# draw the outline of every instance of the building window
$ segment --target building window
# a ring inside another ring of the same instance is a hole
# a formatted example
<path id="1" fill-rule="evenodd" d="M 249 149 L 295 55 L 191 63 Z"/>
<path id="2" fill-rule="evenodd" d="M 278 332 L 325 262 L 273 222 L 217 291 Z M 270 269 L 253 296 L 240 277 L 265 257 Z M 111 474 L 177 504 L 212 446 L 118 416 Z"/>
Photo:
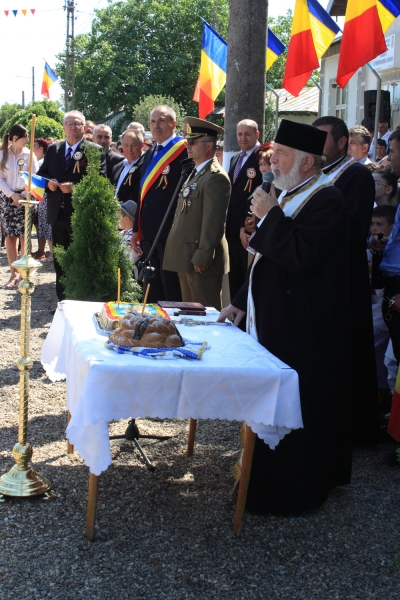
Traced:
<path id="1" fill-rule="evenodd" d="M 342 90 L 339 86 L 336 89 L 336 97 L 335 116 L 345 121 L 346 121 L 347 105 L 347 89 L 346 85 Z"/>

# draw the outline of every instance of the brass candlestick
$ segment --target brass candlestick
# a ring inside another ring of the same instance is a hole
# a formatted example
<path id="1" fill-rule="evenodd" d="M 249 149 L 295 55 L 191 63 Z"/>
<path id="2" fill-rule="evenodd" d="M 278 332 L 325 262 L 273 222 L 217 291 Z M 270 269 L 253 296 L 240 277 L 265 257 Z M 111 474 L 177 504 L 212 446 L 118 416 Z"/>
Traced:
<path id="1" fill-rule="evenodd" d="M 21 355 L 16 362 L 20 373 L 20 395 L 18 441 L 14 447 L 12 453 L 16 462 L 9 472 L 0 477 L 0 502 L 5 501 L 7 496 L 16 497 L 29 497 L 41 495 L 45 500 L 55 498 L 56 494 L 52 491 L 50 482 L 44 477 L 36 472 L 29 464 L 33 451 L 32 447 L 27 441 L 28 415 L 29 385 L 29 372 L 32 367 L 32 360 L 29 355 L 30 337 L 31 303 L 31 295 L 35 289 L 30 277 L 42 263 L 33 259 L 30 253 L 31 241 L 31 228 L 32 216 L 31 207 L 39 203 L 31 198 L 31 187 L 33 152 L 33 146 L 36 116 L 32 115 L 31 146 L 29 166 L 29 178 L 27 199 L 19 202 L 25 206 L 24 256 L 12 265 L 18 270 L 22 278 L 19 284 L 19 290 L 22 295 L 21 304 L 21 334 L 20 343 Z"/>

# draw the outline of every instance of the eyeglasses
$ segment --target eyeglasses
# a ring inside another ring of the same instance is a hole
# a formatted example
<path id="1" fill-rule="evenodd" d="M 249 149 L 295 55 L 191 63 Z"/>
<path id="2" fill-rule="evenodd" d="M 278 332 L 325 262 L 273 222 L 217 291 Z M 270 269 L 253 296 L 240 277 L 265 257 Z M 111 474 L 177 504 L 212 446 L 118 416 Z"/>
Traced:
<path id="1" fill-rule="evenodd" d="M 123 149 L 124 148 L 120 147 L 118 148 L 118 152 L 123 153 Z"/>
<path id="2" fill-rule="evenodd" d="M 185 140 L 187 145 L 191 146 L 196 145 L 194 144 L 198 142 L 201 143 L 211 143 L 209 142 L 204 140 L 192 139 L 187 139 Z"/>
<path id="3" fill-rule="evenodd" d="M 380 181 L 374 180 L 375 186 L 380 185 L 384 186 L 385 187 L 393 187 L 388 184 L 386 184 Z"/>
<path id="4" fill-rule="evenodd" d="M 84 124 L 80 122 L 65 122 L 64 125 L 68 127 L 84 127 Z"/>

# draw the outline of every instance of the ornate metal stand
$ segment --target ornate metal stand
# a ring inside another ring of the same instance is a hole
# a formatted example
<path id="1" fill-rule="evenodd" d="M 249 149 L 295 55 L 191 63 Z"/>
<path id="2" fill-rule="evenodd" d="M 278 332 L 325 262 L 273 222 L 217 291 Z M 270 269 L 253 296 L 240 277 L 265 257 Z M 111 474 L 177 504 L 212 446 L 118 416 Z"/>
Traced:
<path id="1" fill-rule="evenodd" d="M 31 241 L 31 229 L 32 213 L 31 208 L 39 202 L 32 200 L 29 192 L 26 199 L 19 202 L 25 205 L 25 222 L 24 255 L 20 260 L 14 262 L 12 266 L 18 270 L 22 278 L 19 284 L 19 290 L 22 295 L 21 304 L 21 332 L 20 345 L 21 355 L 16 363 L 20 372 L 20 396 L 18 442 L 14 447 L 12 453 L 16 462 L 9 472 L 0 477 L 0 502 L 4 502 L 9 497 L 24 497 L 41 496 L 46 500 L 55 498 L 56 494 L 51 488 L 51 483 L 43 476 L 37 473 L 29 464 L 34 449 L 27 441 L 28 415 L 29 385 L 29 371 L 32 367 L 32 360 L 29 355 L 30 338 L 31 296 L 34 290 L 34 285 L 30 279 L 32 275 L 42 263 L 33 259 L 30 253 Z"/>

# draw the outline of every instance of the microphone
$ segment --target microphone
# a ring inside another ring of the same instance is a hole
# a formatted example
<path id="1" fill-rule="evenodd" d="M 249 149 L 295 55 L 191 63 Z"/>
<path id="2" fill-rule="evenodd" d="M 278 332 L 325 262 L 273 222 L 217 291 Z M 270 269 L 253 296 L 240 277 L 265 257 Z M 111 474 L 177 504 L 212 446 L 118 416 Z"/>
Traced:
<path id="1" fill-rule="evenodd" d="M 269 193 L 271 189 L 271 186 L 275 177 L 273 172 L 264 172 L 262 176 L 262 188 L 265 192 Z M 255 227 L 256 226 L 260 219 L 254 214 L 253 213 L 255 223 Z"/>
<path id="2" fill-rule="evenodd" d="M 275 177 L 273 172 L 264 172 L 262 176 L 262 188 L 265 192 L 269 193 L 271 188 L 272 183 Z"/>

